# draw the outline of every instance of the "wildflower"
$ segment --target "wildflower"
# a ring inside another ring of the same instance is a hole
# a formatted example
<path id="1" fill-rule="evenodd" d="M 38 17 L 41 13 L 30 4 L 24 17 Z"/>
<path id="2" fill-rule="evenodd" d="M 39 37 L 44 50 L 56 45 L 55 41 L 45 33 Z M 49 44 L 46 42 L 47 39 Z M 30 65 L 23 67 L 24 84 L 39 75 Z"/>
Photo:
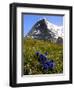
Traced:
<path id="1" fill-rule="evenodd" d="M 36 55 L 39 56 L 39 52 L 36 52 Z"/>
<path id="2" fill-rule="evenodd" d="M 53 69 L 55 66 L 55 62 L 54 64 L 53 60 L 51 60 L 47 62 L 46 63 L 50 69 Z"/>
<path id="3" fill-rule="evenodd" d="M 48 70 L 48 65 L 47 64 L 43 64 L 43 69 Z"/>
<path id="4" fill-rule="evenodd" d="M 46 55 L 41 54 L 38 52 L 36 52 L 36 54 L 40 63 L 42 64 L 43 69 L 49 70 L 47 69 L 53 69 L 55 65 L 55 62 L 52 60 L 48 60 L 48 57 L 47 59 Z M 48 52 L 47 52 L 44 54 L 48 54 Z"/>
<path id="5" fill-rule="evenodd" d="M 40 54 L 39 59 L 41 63 L 45 63 L 47 59 L 45 55 Z"/>

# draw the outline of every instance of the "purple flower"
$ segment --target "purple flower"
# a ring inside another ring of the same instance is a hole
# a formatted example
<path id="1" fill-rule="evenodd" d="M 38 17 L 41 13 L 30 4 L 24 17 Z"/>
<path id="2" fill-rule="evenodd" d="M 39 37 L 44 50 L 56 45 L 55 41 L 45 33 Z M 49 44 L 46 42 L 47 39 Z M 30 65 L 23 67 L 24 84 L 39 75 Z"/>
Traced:
<path id="1" fill-rule="evenodd" d="M 39 56 L 39 52 L 36 52 L 36 55 Z"/>
<path id="2" fill-rule="evenodd" d="M 47 59 L 45 55 L 40 54 L 39 58 L 41 63 L 45 63 Z"/>
<path id="3" fill-rule="evenodd" d="M 48 65 L 47 64 L 43 64 L 43 69 L 49 70 L 48 69 Z"/>
<path id="4" fill-rule="evenodd" d="M 49 59 L 45 56 L 46 54 L 47 56 L 48 52 L 45 53 L 45 55 L 43 54 L 38 53 L 40 52 L 36 52 L 36 54 L 40 63 L 42 64 L 43 69 L 47 69 L 46 70 L 50 69 L 54 69 L 55 65 L 55 62 L 52 60 L 47 60 Z"/>
<path id="5" fill-rule="evenodd" d="M 55 66 L 55 62 L 51 61 L 50 61 L 46 62 L 46 63 L 50 69 L 53 69 Z"/>

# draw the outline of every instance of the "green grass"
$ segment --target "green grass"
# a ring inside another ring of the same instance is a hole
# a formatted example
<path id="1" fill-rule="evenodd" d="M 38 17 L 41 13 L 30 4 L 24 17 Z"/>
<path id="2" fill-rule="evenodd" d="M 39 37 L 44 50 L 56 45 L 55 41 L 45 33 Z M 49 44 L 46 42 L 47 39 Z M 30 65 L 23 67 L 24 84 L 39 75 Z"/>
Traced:
<path id="1" fill-rule="evenodd" d="M 56 74 L 64 72 L 63 71 L 63 45 L 52 43 L 48 41 L 40 40 L 38 40 L 30 38 L 26 38 L 26 40 L 24 37 L 23 42 L 23 54 L 24 68 L 23 66 L 24 73 L 25 75 L 29 75 L 42 74 Z M 39 61 L 38 60 L 38 59 L 35 54 L 37 51 L 38 51 L 43 54 L 46 52 L 48 52 L 47 58 L 48 56 L 49 59 L 53 59 L 56 64 L 55 68 L 52 70 L 48 70 L 48 72 L 45 72 L 41 66 Z"/>

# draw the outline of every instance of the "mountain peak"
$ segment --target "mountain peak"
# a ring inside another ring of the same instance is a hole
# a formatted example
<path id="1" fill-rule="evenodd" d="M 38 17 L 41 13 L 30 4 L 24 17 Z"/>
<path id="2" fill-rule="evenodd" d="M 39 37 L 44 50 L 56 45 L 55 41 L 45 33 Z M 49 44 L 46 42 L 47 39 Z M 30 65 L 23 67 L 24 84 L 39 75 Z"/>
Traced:
<path id="1" fill-rule="evenodd" d="M 28 34 L 27 37 L 31 37 L 37 39 L 41 39 L 45 40 L 56 41 L 58 37 L 62 37 L 63 33 L 62 30 L 63 32 L 63 28 L 60 26 L 58 26 L 50 22 L 45 18 L 38 20 L 32 28 Z"/>

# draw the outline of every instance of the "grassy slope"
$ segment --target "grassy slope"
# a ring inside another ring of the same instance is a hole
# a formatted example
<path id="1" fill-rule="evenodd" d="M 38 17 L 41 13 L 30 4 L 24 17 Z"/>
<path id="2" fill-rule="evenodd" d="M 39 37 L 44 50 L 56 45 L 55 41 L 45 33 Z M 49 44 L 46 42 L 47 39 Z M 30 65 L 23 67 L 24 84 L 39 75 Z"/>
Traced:
<path id="1" fill-rule="evenodd" d="M 30 38 L 25 40 L 24 38 L 23 47 L 23 53 L 24 67 L 24 74 L 28 75 L 33 74 L 47 74 L 58 73 L 62 73 L 63 71 L 63 46 L 61 45 L 55 44 L 48 41 L 38 40 L 32 39 Z M 48 52 L 48 56 L 46 56 L 50 59 L 53 59 L 55 61 L 56 65 L 55 69 L 51 71 L 50 69 L 48 72 L 46 72 L 44 71 L 41 66 L 39 62 L 38 61 L 37 56 L 36 58 L 35 53 L 38 51 L 43 54 L 46 52 Z"/>

